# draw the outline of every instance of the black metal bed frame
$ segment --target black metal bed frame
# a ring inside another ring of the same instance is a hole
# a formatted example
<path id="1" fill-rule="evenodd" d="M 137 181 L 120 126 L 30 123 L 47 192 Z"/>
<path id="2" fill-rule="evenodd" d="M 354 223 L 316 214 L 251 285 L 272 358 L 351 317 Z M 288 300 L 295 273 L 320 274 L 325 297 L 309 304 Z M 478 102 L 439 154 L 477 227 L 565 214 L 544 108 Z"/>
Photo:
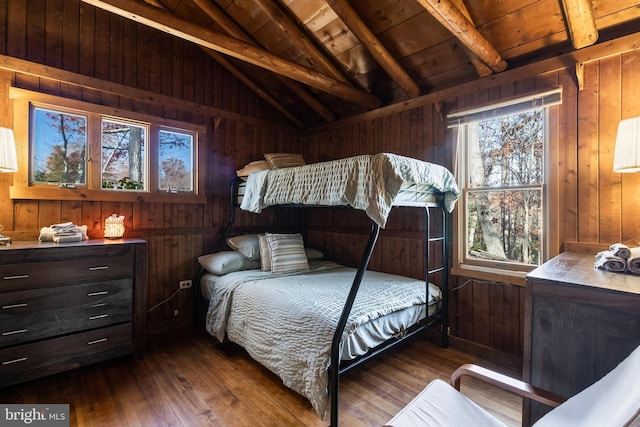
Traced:
<path id="1" fill-rule="evenodd" d="M 393 338 L 380 345 L 363 355 L 355 359 L 341 363 L 340 358 L 340 342 L 353 305 L 376 244 L 380 231 L 379 225 L 372 221 L 371 231 L 358 268 L 344 306 L 333 337 L 329 370 L 330 406 L 330 422 L 332 427 L 338 427 L 338 412 L 339 376 L 370 359 L 437 323 L 441 323 L 441 347 L 448 347 L 448 259 L 445 238 L 447 234 L 447 217 L 442 198 L 440 194 L 437 202 L 426 202 L 420 205 L 425 211 L 425 293 L 429 295 L 428 286 L 431 276 L 439 273 L 441 278 L 441 290 L 442 298 L 434 304 L 438 306 L 435 314 L 429 315 L 429 310 L 433 304 L 427 305 L 425 318 L 408 330 L 401 337 Z M 238 188 L 242 180 L 236 177 L 231 184 L 230 214 L 228 221 L 213 248 L 213 252 L 219 251 L 232 228 L 235 220 L 235 211 L 239 207 L 238 198 Z M 442 264 L 431 269 L 429 265 L 432 242 L 440 242 Z M 432 237 L 432 209 L 439 210 L 441 221 L 441 234 L 437 237 Z M 194 304 L 194 314 L 197 313 L 197 301 L 199 297 L 200 280 L 204 272 L 202 268 L 195 283 Z M 418 207 L 416 203 L 410 207 Z M 301 204 L 294 207 L 303 207 Z"/>

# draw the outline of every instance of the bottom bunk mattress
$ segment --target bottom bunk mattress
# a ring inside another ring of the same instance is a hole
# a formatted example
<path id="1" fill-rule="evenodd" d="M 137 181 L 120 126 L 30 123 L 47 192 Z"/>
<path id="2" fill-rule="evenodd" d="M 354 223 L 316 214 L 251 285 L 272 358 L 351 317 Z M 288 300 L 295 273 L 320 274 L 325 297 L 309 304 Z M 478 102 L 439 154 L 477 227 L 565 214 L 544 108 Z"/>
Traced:
<path id="1" fill-rule="evenodd" d="M 333 335 L 357 270 L 328 261 L 310 261 L 310 271 L 281 277 L 259 270 L 238 271 L 221 276 L 206 274 L 202 279 L 203 294 L 209 301 L 206 323 L 207 331 L 221 341 L 226 338 L 246 349 L 250 356 L 280 377 L 285 385 L 309 399 L 315 411 L 322 416 L 326 412 L 328 373 Z M 437 286 L 429 284 L 427 297 L 425 281 L 390 274 L 366 271 L 341 340 L 341 360 L 350 360 L 364 354 L 370 349 L 394 337 L 400 336 L 411 326 L 424 318 L 428 307 L 431 315 L 441 294 Z"/>

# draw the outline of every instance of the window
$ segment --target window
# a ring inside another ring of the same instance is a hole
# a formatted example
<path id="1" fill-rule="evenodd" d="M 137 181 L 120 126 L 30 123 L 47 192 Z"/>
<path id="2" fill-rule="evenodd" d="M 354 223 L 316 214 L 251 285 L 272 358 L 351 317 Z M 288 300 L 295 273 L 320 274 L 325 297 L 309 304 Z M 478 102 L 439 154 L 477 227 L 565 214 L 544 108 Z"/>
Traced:
<path id="1" fill-rule="evenodd" d="M 102 118 L 101 135 L 101 176 L 102 188 L 110 189 L 145 190 L 145 169 L 145 148 L 147 144 L 148 126 L 142 123 L 134 123 L 114 118 Z"/>
<path id="2" fill-rule="evenodd" d="M 72 183 L 82 185 L 86 185 L 86 169 L 87 135 L 88 117 L 80 113 L 39 107 L 34 107 L 32 115 L 33 134 L 32 150 L 33 154 L 32 175 L 31 183 Z"/>
<path id="3" fill-rule="evenodd" d="M 159 133 L 159 188 L 168 192 L 181 191 L 189 192 L 193 190 L 193 180 L 194 136 L 195 135 L 176 130 L 162 129 Z"/>
<path id="4" fill-rule="evenodd" d="M 203 183 L 198 178 L 198 139 L 206 132 L 204 127 L 145 115 L 18 89 L 11 88 L 11 96 L 15 99 L 14 114 L 14 130 L 17 139 L 29 143 L 18 146 L 20 158 L 29 159 L 29 168 L 20 168 L 9 195 L 13 198 L 48 199 L 165 201 L 169 197 L 179 197 L 179 203 L 206 203 L 202 188 Z"/>
<path id="5" fill-rule="evenodd" d="M 485 109 L 459 113 L 449 116 L 450 126 L 457 128 L 459 180 L 463 194 L 459 208 L 458 233 L 458 264 L 521 271 L 528 271 L 545 261 L 545 231 L 547 226 L 545 211 L 545 179 L 546 125 L 548 121 L 548 106 L 560 103 L 561 91 L 554 91 L 534 97 Z"/>

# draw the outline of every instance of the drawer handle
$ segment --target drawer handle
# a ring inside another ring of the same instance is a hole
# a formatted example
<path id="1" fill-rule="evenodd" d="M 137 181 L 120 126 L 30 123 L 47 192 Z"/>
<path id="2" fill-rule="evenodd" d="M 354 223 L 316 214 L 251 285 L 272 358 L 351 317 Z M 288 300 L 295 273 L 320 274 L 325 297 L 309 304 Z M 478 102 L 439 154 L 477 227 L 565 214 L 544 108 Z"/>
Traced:
<path id="1" fill-rule="evenodd" d="M 101 338 L 103 339 L 92 340 L 94 341 L 90 341 L 86 344 L 91 345 L 100 343 L 105 342 L 109 339 L 105 338 Z"/>
<path id="2" fill-rule="evenodd" d="M 27 307 L 29 305 L 26 303 L 18 303 L 20 304 L 15 304 L 2 306 L 2 309 L 11 309 Z"/>
<path id="3" fill-rule="evenodd" d="M 91 316 L 87 319 L 91 320 L 95 320 L 105 318 L 109 316 L 108 314 L 101 314 L 99 315 Z"/>
<path id="4" fill-rule="evenodd" d="M 2 336 L 6 336 L 18 334 L 24 333 L 28 331 L 27 329 L 19 329 L 21 330 L 16 330 L 12 331 L 2 332 Z"/>
<path id="5" fill-rule="evenodd" d="M 29 276 L 28 274 L 24 274 L 24 275 L 5 276 L 3 278 L 4 280 L 8 280 L 21 279 L 29 278 Z"/>
<path id="6" fill-rule="evenodd" d="M 97 308 L 101 307 L 106 306 L 106 303 L 97 303 L 89 306 L 92 308 Z"/>
<path id="7" fill-rule="evenodd" d="M 29 358 L 25 357 L 21 357 L 16 359 L 5 361 L 2 362 L 2 365 L 7 365 L 20 362 L 26 361 Z"/>
<path id="8" fill-rule="evenodd" d="M 94 271 L 105 270 L 109 269 L 109 266 L 98 266 L 94 267 L 89 267 L 88 270 L 90 271 Z"/>
<path id="9" fill-rule="evenodd" d="M 93 292 L 86 294 L 89 296 L 96 296 L 107 295 L 108 293 L 108 291 L 101 291 L 97 292 Z"/>

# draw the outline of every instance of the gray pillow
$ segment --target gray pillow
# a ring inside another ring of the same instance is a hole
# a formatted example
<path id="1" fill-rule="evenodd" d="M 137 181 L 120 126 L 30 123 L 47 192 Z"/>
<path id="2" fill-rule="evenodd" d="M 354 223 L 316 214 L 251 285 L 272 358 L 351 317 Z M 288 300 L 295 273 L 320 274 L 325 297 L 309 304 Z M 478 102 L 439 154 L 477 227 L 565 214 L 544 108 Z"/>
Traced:
<path id="1" fill-rule="evenodd" d="M 227 238 L 227 243 L 230 248 L 240 253 L 250 260 L 253 261 L 260 260 L 259 235 L 257 234 L 247 234 L 245 235 L 240 235 Z"/>
<path id="2" fill-rule="evenodd" d="M 260 261 L 251 261 L 249 260 L 239 252 L 231 251 L 224 251 L 198 257 L 198 261 L 202 267 L 206 269 L 210 273 L 218 275 L 224 275 L 236 271 L 251 269 L 256 269 L 260 268 Z"/>

